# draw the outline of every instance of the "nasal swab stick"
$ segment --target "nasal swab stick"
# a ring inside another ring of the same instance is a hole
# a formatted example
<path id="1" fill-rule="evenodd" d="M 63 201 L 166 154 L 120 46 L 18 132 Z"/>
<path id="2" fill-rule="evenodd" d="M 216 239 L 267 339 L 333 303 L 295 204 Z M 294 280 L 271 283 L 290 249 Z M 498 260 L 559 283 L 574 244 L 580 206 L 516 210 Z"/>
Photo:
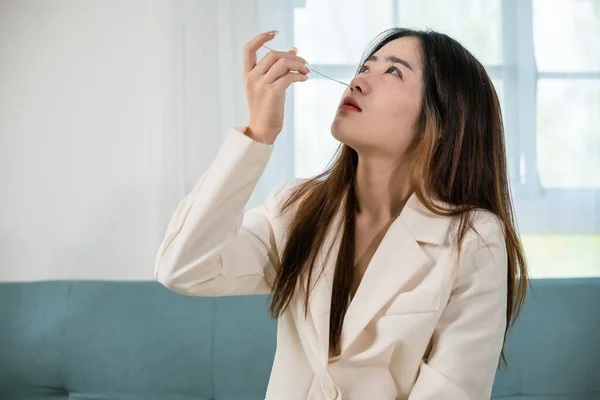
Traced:
<path id="1" fill-rule="evenodd" d="M 348 87 L 351 85 L 333 78 L 319 72 L 314 69 L 310 68 L 309 69 L 310 71 L 318 74 L 326 78 L 339 83 Z M 264 47 L 264 48 L 272 51 L 274 50 L 265 45 L 261 46 Z M 307 63 L 307 67 L 308 69 L 308 65 Z"/>

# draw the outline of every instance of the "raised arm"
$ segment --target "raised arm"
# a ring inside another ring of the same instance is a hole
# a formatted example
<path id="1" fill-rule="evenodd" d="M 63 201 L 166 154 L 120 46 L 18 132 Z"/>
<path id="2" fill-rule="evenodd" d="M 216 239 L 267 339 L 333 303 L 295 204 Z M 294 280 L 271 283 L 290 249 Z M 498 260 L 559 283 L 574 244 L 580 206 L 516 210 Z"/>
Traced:
<path id="1" fill-rule="evenodd" d="M 257 63 L 256 51 L 275 36 L 275 31 L 259 34 L 244 46 L 244 82 L 251 120 L 247 127 L 231 130 L 209 170 L 202 177 L 192 191 L 180 203 L 170 221 L 165 237 L 158 250 L 155 263 L 154 278 L 167 287 L 182 294 L 210 296 L 267 293 L 271 290 L 279 259 L 275 241 L 272 223 L 279 200 L 278 195 L 286 183 L 275 188 L 264 205 L 253 209 L 244 214 L 243 210 L 268 162 L 275 140 L 283 126 L 285 91 L 294 82 L 306 81 L 308 71 L 305 60 L 297 56 L 294 51 L 282 52 L 271 51 Z"/>
<path id="2" fill-rule="evenodd" d="M 278 257 L 271 221 L 273 217 L 271 208 L 275 206 L 276 196 L 283 185 L 278 185 L 270 194 L 266 203 L 245 213 L 243 209 L 267 164 L 273 146 L 256 142 L 234 128 L 226 138 L 214 162 L 189 194 L 180 202 L 169 223 L 165 237 L 158 250 L 155 262 L 155 279 L 167 287 L 181 294 L 205 296 L 268 293 L 277 267 Z"/>

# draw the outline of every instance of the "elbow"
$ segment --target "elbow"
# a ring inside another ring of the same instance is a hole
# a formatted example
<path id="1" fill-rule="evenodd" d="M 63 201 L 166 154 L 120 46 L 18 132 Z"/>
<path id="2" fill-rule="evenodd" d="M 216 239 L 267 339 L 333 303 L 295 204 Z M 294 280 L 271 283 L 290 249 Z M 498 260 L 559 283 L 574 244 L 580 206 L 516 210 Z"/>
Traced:
<path id="1" fill-rule="evenodd" d="M 171 274 L 167 273 L 162 273 L 160 269 L 155 274 L 155 281 L 156 281 L 166 288 L 172 291 L 181 295 L 190 296 L 200 296 L 203 294 L 198 292 L 198 288 L 195 287 L 188 282 L 177 278 Z"/>
<path id="2" fill-rule="evenodd" d="M 185 295 L 190 295 L 189 291 L 174 275 L 171 268 L 168 268 L 157 261 L 154 272 L 154 280 L 161 284 L 163 286 L 172 291 Z"/>
<path id="3" fill-rule="evenodd" d="M 178 262 L 168 262 L 164 259 L 157 259 L 154 270 L 154 280 L 170 290 L 179 294 L 189 296 L 206 296 L 210 297 L 220 295 L 226 282 L 226 278 L 221 273 L 220 264 L 215 260 L 208 262 L 210 260 L 203 260 L 203 262 L 186 263 Z"/>
<path id="4" fill-rule="evenodd" d="M 182 274 L 182 268 L 179 267 L 176 262 L 168 260 L 164 257 L 157 256 L 154 268 L 154 280 L 161 284 L 163 286 L 170 290 L 183 295 L 192 295 L 192 289 L 190 284 L 184 279 L 186 274 Z"/>

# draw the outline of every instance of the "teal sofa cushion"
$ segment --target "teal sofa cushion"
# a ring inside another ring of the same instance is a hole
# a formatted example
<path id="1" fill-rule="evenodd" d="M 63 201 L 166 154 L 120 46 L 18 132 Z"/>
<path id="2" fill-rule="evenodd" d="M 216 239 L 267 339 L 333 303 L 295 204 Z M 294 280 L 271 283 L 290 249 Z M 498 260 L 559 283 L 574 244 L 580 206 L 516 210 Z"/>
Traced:
<path id="1" fill-rule="evenodd" d="M 274 322 L 265 315 L 262 298 L 246 298 L 237 304 L 244 307 L 243 319 L 238 323 L 217 317 L 218 299 L 186 297 L 176 294 L 153 282 L 126 283 L 116 282 L 41 282 L 21 284 L 0 284 L 0 399 L 168 399 L 179 400 L 227 398 L 263 399 L 274 353 Z M 249 333 L 228 344 L 215 334 L 220 329 L 225 332 L 231 329 Z M 249 366 L 249 360 L 253 360 L 253 367 L 238 375 L 244 365 Z M 232 302 L 222 299 L 225 308 Z M 212 368 L 218 358 L 220 368 Z M 265 345 L 261 348 L 256 343 L 262 340 Z"/>
<path id="2" fill-rule="evenodd" d="M 533 291 L 529 293 L 525 306 L 518 322 L 507 338 L 506 353 L 509 368 L 498 371 L 495 381 L 493 394 L 499 398 L 514 398 L 517 394 L 523 399 L 570 399 L 600 399 L 600 278 L 591 279 L 553 279 L 533 281 Z"/>
<path id="3" fill-rule="evenodd" d="M 267 313 L 267 296 L 207 298 L 181 296 L 154 282 L 56 282 L 0 283 L 0 399 L 19 400 L 73 399 L 206 400 L 264 400 L 275 350 L 276 322 Z M 534 280 L 534 292 L 529 295 L 522 317 L 508 338 L 506 350 L 510 369 L 497 372 L 493 399 L 541 400 L 600 400 L 600 347 L 597 342 L 600 329 L 600 279 L 577 279 L 573 280 Z"/>

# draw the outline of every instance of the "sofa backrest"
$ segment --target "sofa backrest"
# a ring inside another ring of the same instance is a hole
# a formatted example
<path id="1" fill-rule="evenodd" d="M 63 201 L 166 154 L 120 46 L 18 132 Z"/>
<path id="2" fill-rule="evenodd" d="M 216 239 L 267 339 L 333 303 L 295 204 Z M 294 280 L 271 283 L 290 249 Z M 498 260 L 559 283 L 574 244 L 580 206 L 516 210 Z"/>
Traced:
<path id="1" fill-rule="evenodd" d="M 276 323 L 267 313 L 267 296 L 208 298 L 180 296 L 153 282 L 41 282 L 37 283 L 0 283 L 0 399 L 88 399 L 251 400 L 264 398 L 275 350 Z M 494 388 L 495 397 L 536 394 L 536 399 L 554 399 L 553 394 L 578 395 L 578 400 L 586 394 L 600 396 L 600 347 L 597 342 L 600 329 L 600 279 L 535 281 L 519 323 L 509 336 L 506 349 L 510 369 L 498 371 Z"/>

